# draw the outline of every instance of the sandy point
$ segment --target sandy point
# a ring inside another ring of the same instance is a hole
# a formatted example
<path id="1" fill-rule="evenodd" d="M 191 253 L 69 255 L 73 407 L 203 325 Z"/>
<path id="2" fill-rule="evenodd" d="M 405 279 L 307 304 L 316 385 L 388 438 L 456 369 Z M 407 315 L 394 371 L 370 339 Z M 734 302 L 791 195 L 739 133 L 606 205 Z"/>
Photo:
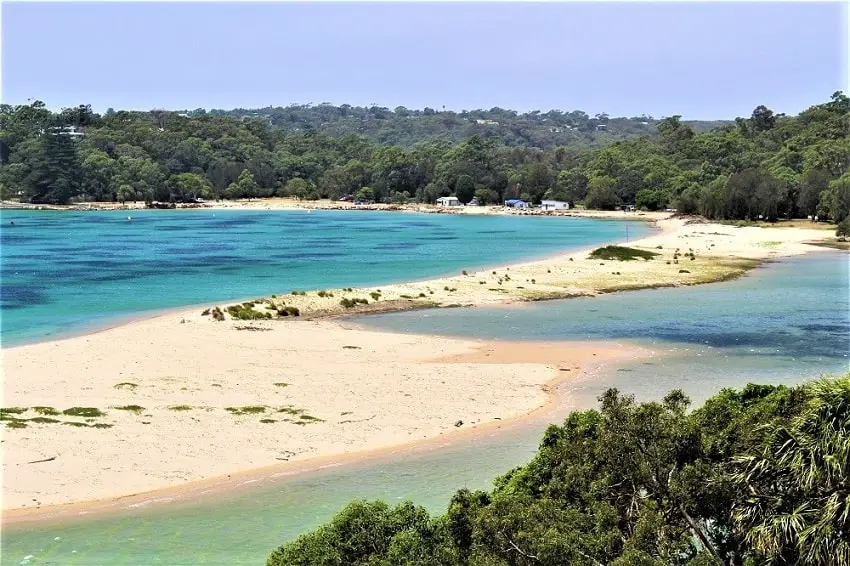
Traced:
<path id="1" fill-rule="evenodd" d="M 250 331 L 237 321 L 212 324 L 200 316 L 173 313 L 84 336 L 3 349 L 4 406 L 27 410 L 10 415 L 26 426 L 3 431 L 3 522 L 62 512 L 57 506 L 109 500 L 169 488 L 195 489 L 194 481 L 227 482 L 227 476 L 261 468 L 280 468 L 371 451 L 375 453 L 446 434 L 476 434 L 469 429 L 505 426 L 555 403 L 554 384 L 609 363 L 652 354 L 637 347 L 599 343 L 501 343 L 371 331 L 334 321 L 257 321 Z"/>

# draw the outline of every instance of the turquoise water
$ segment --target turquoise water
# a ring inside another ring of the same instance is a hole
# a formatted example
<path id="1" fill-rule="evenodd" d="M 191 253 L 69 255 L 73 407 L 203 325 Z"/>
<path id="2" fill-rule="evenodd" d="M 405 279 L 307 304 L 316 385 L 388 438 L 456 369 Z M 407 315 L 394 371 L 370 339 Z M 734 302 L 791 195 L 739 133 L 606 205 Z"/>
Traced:
<path id="1" fill-rule="evenodd" d="M 748 381 L 791 383 L 824 372 L 846 371 L 850 328 L 848 297 L 848 255 L 825 253 L 770 265 L 736 281 L 691 288 L 646 291 L 529 305 L 516 309 L 474 309 L 400 313 L 357 319 L 360 323 L 385 328 L 512 339 L 605 338 L 639 342 L 668 355 L 620 367 L 596 379 L 564 383 L 560 388 L 569 400 L 589 407 L 606 387 L 614 386 L 643 398 L 657 398 L 672 387 L 681 387 L 697 402 L 724 386 L 739 387 Z M 410 498 L 435 512 L 443 511 L 451 495 L 460 487 L 487 488 L 494 477 L 531 458 L 546 423 L 559 420 L 566 412 L 564 405 L 544 417 L 472 443 L 455 443 L 425 452 L 403 452 L 387 457 L 288 478 L 280 477 L 205 500 L 129 509 L 108 519 L 83 518 L 57 526 L 17 526 L 3 533 L 3 564 L 16 564 L 31 554 L 30 564 L 262 564 L 273 547 L 326 521 L 348 501 L 360 497 L 398 501 Z"/>
<path id="2" fill-rule="evenodd" d="M 307 289 L 384 284 L 432 277 L 625 239 L 626 225 L 635 239 L 651 231 L 644 223 L 579 219 L 388 213 L 364 211 L 212 211 L 208 210 L 67 212 L 3 210 L 0 216 L 0 280 L 0 324 L 4 346 L 55 338 L 137 314 L 169 308 Z"/>

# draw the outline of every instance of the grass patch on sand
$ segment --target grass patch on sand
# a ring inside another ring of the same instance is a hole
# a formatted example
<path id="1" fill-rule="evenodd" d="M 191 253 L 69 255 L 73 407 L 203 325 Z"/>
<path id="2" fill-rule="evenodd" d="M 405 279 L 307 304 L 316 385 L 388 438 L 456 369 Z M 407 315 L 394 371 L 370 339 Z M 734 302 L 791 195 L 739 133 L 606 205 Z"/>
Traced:
<path id="1" fill-rule="evenodd" d="M 48 417 L 40 416 L 41 417 L 36 417 L 28 419 L 27 418 L 28 422 L 32 422 L 40 424 L 49 424 L 58 423 L 61 421 L 54 419 Z"/>
<path id="2" fill-rule="evenodd" d="M 263 418 L 265 419 L 260 419 L 260 423 L 269 424 L 278 422 L 276 420 L 267 418 Z"/>
<path id="3" fill-rule="evenodd" d="M 101 417 L 107 414 L 97 408 L 89 407 L 73 407 L 63 411 L 62 414 L 67 416 L 88 417 Z"/>
<path id="4" fill-rule="evenodd" d="M 11 420 L 13 421 L 6 422 L 5 426 L 8 428 L 13 429 L 18 429 L 27 428 L 27 424 L 19 420 Z"/>
<path id="5" fill-rule="evenodd" d="M 65 421 L 61 423 L 63 424 L 80 428 L 92 428 L 103 429 L 112 428 L 113 426 L 112 424 L 102 423 L 88 424 L 80 422 Z"/>
<path id="6" fill-rule="evenodd" d="M 114 385 L 113 388 L 117 389 L 121 389 L 134 390 L 139 386 L 135 383 L 129 382 L 122 382 Z"/>
<path id="7" fill-rule="evenodd" d="M 588 256 L 592 259 L 627 261 L 641 259 L 646 260 L 650 260 L 659 255 L 658 253 L 639 249 L 621 246 L 610 245 L 595 250 Z"/>
<path id="8" fill-rule="evenodd" d="M 124 405 L 122 406 L 113 406 L 112 408 L 117 410 L 121 410 L 131 412 L 138 414 L 145 410 L 145 408 L 141 406 L 137 405 Z"/>
<path id="9" fill-rule="evenodd" d="M 244 406 L 240 407 L 227 407 L 224 409 L 234 415 L 238 415 L 255 414 L 265 413 L 267 408 L 266 406 Z"/>
<path id="10" fill-rule="evenodd" d="M 283 382 L 278 382 L 273 384 L 277 387 L 282 387 L 280 388 L 286 387 L 290 384 L 289 383 Z"/>
<path id="11" fill-rule="evenodd" d="M 174 411 L 188 411 L 193 409 L 193 407 L 188 405 L 173 405 L 168 407 L 169 410 Z"/>
<path id="12" fill-rule="evenodd" d="M 342 349 L 360 349 L 362 348 L 358 346 L 347 345 L 342 347 L 344 348 Z"/>
<path id="13" fill-rule="evenodd" d="M 23 413 L 27 411 L 28 409 L 24 407 L 10 407 L 6 408 L 0 408 L 0 420 L 10 420 L 11 415 L 18 415 Z"/>
<path id="14" fill-rule="evenodd" d="M 54 408 L 47 406 L 35 406 L 30 408 L 35 412 L 41 415 L 48 416 L 55 416 L 61 413 Z"/>

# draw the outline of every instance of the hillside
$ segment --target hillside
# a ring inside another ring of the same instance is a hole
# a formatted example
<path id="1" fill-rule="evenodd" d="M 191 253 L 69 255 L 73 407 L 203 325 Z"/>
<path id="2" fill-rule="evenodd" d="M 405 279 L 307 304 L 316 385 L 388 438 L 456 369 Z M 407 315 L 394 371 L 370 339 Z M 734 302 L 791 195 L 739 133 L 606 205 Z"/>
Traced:
<path id="1" fill-rule="evenodd" d="M 22 106 L 0 105 L 0 196 L 29 202 L 60 204 L 78 201 L 193 201 L 198 198 L 232 199 L 278 196 L 314 199 L 354 195 L 362 201 L 432 203 L 440 196 L 455 195 L 464 203 L 498 204 L 515 197 L 535 204 L 546 198 L 585 204 L 589 208 L 610 209 L 627 204 L 650 210 L 670 207 L 716 219 L 769 220 L 814 216 L 840 221 L 850 215 L 850 98 L 837 91 L 828 102 L 811 107 L 796 116 L 786 116 L 759 105 L 748 118 L 702 133 L 674 116 L 656 123 L 653 135 L 640 135 L 635 119 L 619 121 L 577 113 L 515 115 L 504 111 L 479 114 L 499 119 L 499 126 L 466 122 L 473 117 L 436 112 L 403 118 L 404 110 L 381 116 L 382 109 L 351 109 L 351 115 L 334 122 L 333 114 L 349 110 L 330 106 L 296 110 L 269 111 L 269 117 L 224 116 L 198 111 L 193 113 L 109 111 L 101 117 L 85 105 L 53 114 L 40 102 Z M 474 133 L 466 138 L 464 128 L 491 128 L 539 132 L 520 123 L 538 123 L 556 131 L 549 134 L 583 139 L 587 142 L 543 148 L 516 146 L 517 138 Z M 291 133 L 268 122 L 314 119 L 326 110 L 328 132 L 305 127 Z M 367 129 L 401 136 L 400 126 L 388 129 L 381 124 L 409 124 L 404 140 L 409 146 L 370 142 Z M 614 140 L 616 131 L 631 138 Z"/>
<path id="2" fill-rule="evenodd" d="M 566 112 L 553 110 L 544 113 L 539 111 L 524 113 L 498 108 L 457 112 L 431 109 L 413 110 L 400 106 L 393 109 L 375 106 L 361 107 L 347 105 L 337 106 L 324 103 L 317 105 L 295 105 L 255 109 L 211 110 L 207 112 L 202 109 L 180 112 L 192 116 L 207 114 L 214 116 L 227 116 L 239 119 L 257 119 L 290 133 L 310 131 L 323 133 L 335 139 L 353 133 L 361 135 L 373 143 L 410 147 L 419 142 L 442 138 L 456 143 L 476 134 L 486 138 L 498 137 L 505 146 L 548 148 L 562 146 L 599 147 L 621 140 L 657 135 L 657 127 L 661 120 L 646 116 L 634 117 L 610 117 L 606 114 L 591 116 L 581 111 Z M 732 121 L 683 121 L 696 132 L 708 131 Z"/>

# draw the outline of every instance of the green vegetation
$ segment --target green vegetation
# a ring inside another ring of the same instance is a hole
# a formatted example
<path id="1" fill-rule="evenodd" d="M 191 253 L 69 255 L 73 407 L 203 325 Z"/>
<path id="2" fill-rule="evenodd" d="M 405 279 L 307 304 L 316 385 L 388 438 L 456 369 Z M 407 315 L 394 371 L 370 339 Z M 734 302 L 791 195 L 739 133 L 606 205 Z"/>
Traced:
<path id="1" fill-rule="evenodd" d="M 145 408 L 141 406 L 137 405 L 125 405 L 121 406 L 113 406 L 112 409 L 127 411 L 132 412 L 138 414 L 145 410 Z"/>
<path id="2" fill-rule="evenodd" d="M 322 290 L 318 291 L 317 295 L 322 298 L 329 298 L 334 297 L 334 293 L 327 291 Z"/>
<path id="3" fill-rule="evenodd" d="M 50 416 L 55 416 L 61 414 L 55 408 L 47 406 L 34 406 L 30 409 L 41 415 Z"/>
<path id="4" fill-rule="evenodd" d="M 13 415 L 21 414 L 27 411 L 28 409 L 24 407 L 10 407 L 6 408 L 0 408 L 0 419 Z"/>
<path id="5" fill-rule="evenodd" d="M 247 302 L 239 305 L 231 305 L 226 308 L 227 313 L 233 318 L 239 320 L 256 320 L 271 319 L 272 317 L 271 313 L 265 312 L 267 313 L 260 312 L 253 309 L 254 303 Z"/>
<path id="6" fill-rule="evenodd" d="M 192 406 L 186 405 L 173 405 L 168 407 L 168 410 L 179 412 L 192 410 L 193 408 Z"/>
<path id="7" fill-rule="evenodd" d="M 337 514 L 331 522 L 273 551 L 266 565 L 391 565 L 400 564 L 508 566 L 549 565 L 665 565 L 850 564 L 850 526 L 847 519 L 847 503 L 850 499 L 847 468 L 850 442 L 850 375 L 843 378 L 823 379 L 792 388 L 750 384 L 741 390 L 723 390 L 696 410 L 688 411 L 689 401 L 681 391 L 672 391 L 662 401 L 640 404 L 612 388 L 600 397 L 600 409 L 572 412 L 561 426 L 549 425 L 534 459 L 496 479 L 492 491 L 458 490 L 444 515 L 434 517 L 409 501 L 392 508 L 383 502 L 354 501 Z"/>
<path id="8" fill-rule="evenodd" d="M 129 382 L 122 382 L 114 385 L 113 388 L 118 389 L 124 389 L 133 390 L 137 388 L 139 386 L 135 383 Z"/>
<path id="9" fill-rule="evenodd" d="M 848 171 L 850 98 L 838 91 L 826 102 L 789 117 L 759 105 L 750 116 L 721 124 L 711 131 L 673 116 L 661 120 L 590 117 L 581 112 L 516 114 L 499 109 L 461 113 L 322 106 L 250 111 L 139 112 L 111 111 L 101 117 L 84 105 L 52 114 L 40 100 L 23 106 L 0 105 L 0 194 L 34 203 L 129 200 L 190 202 L 196 199 L 283 196 L 311 199 L 356 195 L 362 200 L 381 202 L 431 202 L 446 194 L 495 204 L 514 197 L 535 203 L 550 197 L 604 210 L 628 204 L 651 210 L 672 206 L 684 213 L 698 213 L 713 219 L 762 220 L 816 216 L 838 222 L 850 215 L 850 175 Z"/>
<path id="10" fill-rule="evenodd" d="M 287 317 L 289 316 L 296 317 L 300 316 L 300 309 L 296 307 L 292 306 L 285 306 L 277 310 L 277 314 L 282 317 Z"/>
<path id="11" fill-rule="evenodd" d="M 12 420 L 5 423 L 6 428 L 15 429 L 27 428 L 27 427 L 26 423 L 20 420 Z"/>
<path id="12" fill-rule="evenodd" d="M 28 422 L 32 422 L 40 424 L 49 424 L 58 423 L 61 421 L 47 417 L 42 416 L 40 417 L 36 417 L 27 419 Z"/>
<path id="13" fill-rule="evenodd" d="M 273 384 L 276 385 L 274 386 L 284 388 L 282 387 L 287 387 L 289 384 L 285 382 L 278 382 Z"/>
<path id="14" fill-rule="evenodd" d="M 256 414 L 263 413 L 267 412 L 266 411 L 267 407 L 263 406 L 245 406 L 241 407 L 228 407 L 224 409 L 234 415 Z"/>
<path id="15" fill-rule="evenodd" d="M 88 407 L 73 407 L 62 411 L 62 414 L 68 416 L 87 417 L 91 418 L 96 417 L 101 417 L 107 414 L 96 408 Z"/>
<path id="16" fill-rule="evenodd" d="M 347 345 L 342 347 L 344 348 L 342 349 L 360 349 L 362 348 L 358 346 Z"/>
<path id="17" fill-rule="evenodd" d="M 354 297 L 356 298 L 344 298 L 340 301 L 340 305 L 344 308 L 348 309 L 354 307 L 358 304 L 368 305 L 368 299 Z"/>
<path id="18" fill-rule="evenodd" d="M 627 261 L 641 259 L 646 260 L 650 260 L 654 257 L 659 255 L 658 253 L 634 248 L 612 245 L 593 250 L 589 257 L 593 259 Z"/>

